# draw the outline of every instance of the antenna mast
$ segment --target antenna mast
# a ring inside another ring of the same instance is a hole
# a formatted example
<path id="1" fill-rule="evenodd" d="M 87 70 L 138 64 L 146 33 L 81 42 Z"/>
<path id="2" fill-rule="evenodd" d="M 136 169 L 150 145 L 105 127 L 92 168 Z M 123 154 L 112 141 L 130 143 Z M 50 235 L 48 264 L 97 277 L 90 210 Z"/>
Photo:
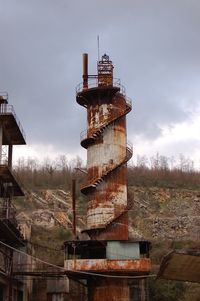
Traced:
<path id="1" fill-rule="evenodd" d="M 100 53 L 99 48 L 99 35 L 98 34 L 97 39 L 98 53 L 98 62 L 100 60 L 100 56 L 99 51 Z"/>

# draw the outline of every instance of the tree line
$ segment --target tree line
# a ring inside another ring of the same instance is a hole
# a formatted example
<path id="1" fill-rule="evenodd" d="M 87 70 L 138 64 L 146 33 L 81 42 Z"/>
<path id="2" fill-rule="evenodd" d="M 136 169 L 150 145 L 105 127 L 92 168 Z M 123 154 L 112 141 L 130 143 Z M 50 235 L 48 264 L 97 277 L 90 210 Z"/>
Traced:
<path id="1" fill-rule="evenodd" d="M 162 187 L 198 189 L 200 184 L 200 170 L 195 169 L 193 161 L 181 154 L 177 160 L 173 157 L 166 157 L 157 153 L 156 155 L 149 158 L 146 156 L 137 156 L 136 162 L 131 161 L 128 165 L 127 180 L 128 178 L 128 185 L 135 186 L 157 186 Z M 76 177 L 78 185 L 86 180 L 86 175 L 81 171 L 85 169 L 85 165 L 82 159 L 79 157 L 69 160 L 66 155 L 61 155 L 54 159 L 47 158 L 42 162 L 33 158 L 28 158 L 26 159 L 22 157 L 18 159 L 14 166 L 14 170 L 19 177 L 26 189 L 49 188 L 55 189 L 60 188 L 67 190 L 71 190 L 71 184 L 72 178 Z"/>
<path id="2" fill-rule="evenodd" d="M 155 186 L 173 188 L 181 188 L 196 189 L 200 188 L 200 171 L 196 168 L 194 163 L 192 159 L 186 157 L 182 154 L 179 155 L 178 159 L 175 159 L 175 157 L 168 157 L 158 154 L 149 158 L 146 156 L 137 156 L 135 165 L 133 162 L 128 168 L 128 184 L 138 186 Z"/>

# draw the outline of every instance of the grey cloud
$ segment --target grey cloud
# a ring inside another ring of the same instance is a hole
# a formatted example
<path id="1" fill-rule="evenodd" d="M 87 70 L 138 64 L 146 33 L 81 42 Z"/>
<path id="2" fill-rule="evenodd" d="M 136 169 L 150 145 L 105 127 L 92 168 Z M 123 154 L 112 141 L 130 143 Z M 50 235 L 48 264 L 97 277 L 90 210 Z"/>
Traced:
<path id="1" fill-rule="evenodd" d="M 175 154 L 177 155 L 175 156 L 183 155 L 197 162 L 197 158 L 193 158 L 195 157 L 191 156 L 191 153 L 196 152 L 199 150 L 200 145 L 200 141 L 199 141 L 195 139 L 191 138 L 186 141 L 182 139 L 178 140 L 179 141 L 170 142 L 167 149 L 165 148 L 167 147 L 162 147 L 161 150 L 162 154 L 168 153 L 167 154 L 168 156 L 172 156 Z"/>
<path id="2" fill-rule="evenodd" d="M 79 132 L 86 128 L 86 112 L 75 103 L 75 86 L 81 81 L 82 65 L 82 52 L 89 51 L 89 68 L 91 73 L 95 72 L 97 55 L 96 36 L 100 34 L 100 45 L 101 53 L 108 52 L 115 65 L 115 76 L 120 77 L 126 85 L 128 95 L 134 99 L 134 112 L 129 114 L 128 121 L 129 133 L 134 133 L 150 140 L 160 136 L 162 125 L 169 125 L 186 120 L 191 117 L 187 109 L 194 110 L 199 102 L 200 88 L 200 62 L 199 58 L 200 48 L 199 32 L 200 24 L 200 1 L 173 0 L 165 1 L 160 0 L 114 1 L 105 1 L 29 0 L 0 0 L 0 89 L 7 90 L 26 131 L 29 143 L 50 143 L 72 152 L 79 146 Z"/>

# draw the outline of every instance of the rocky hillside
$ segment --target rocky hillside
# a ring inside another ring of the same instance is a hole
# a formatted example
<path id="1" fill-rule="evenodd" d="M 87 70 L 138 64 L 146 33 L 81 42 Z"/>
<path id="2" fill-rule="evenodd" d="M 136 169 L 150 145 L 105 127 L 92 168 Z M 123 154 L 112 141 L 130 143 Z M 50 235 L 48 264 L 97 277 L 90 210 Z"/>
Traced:
<path id="1" fill-rule="evenodd" d="M 72 202 L 70 193 L 60 189 L 53 190 L 47 189 L 38 190 L 30 192 L 26 192 L 24 198 L 19 198 L 14 201 L 15 206 L 17 210 L 17 219 L 21 229 L 25 229 L 25 233 L 29 227 L 33 229 L 37 227 L 41 229 L 52 231 L 56 229 L 54 228 L 67 230 L 68 236 L 70 236 L 72 225 Z M 77 199 L 77 232 L 80 233 L 81 229 L 84 225 L 84 214 L 86 209 L 84 207 L 84 203 Z M 68 238 L 66 236 L 66 241 Z"/>
<path id="2" fill-rule="evenodd" d="M 150 240 L 154 239 L 181 240 L 193 240 L 195 241 L 200 239 L 199 229 L 200 225 L 200 190 L 173 189 L 165 188 L 167 189 L 152 187 L 153 188 L 135 187 L 130 187 L 130 196 L 134 196 L 134 207 L 130 214 L 130 225 L 129 229 L 131 237 L 138 234 L 138 237 L 144 237 Z"/>
<path id="3" fill-rule="evenodd" d="M 135 187 L 131 186 L 129 189 L 129 198 L 134 198 L 134 206 L 129 213 L 129 228 L 130 238 L 156 240 L 156 239 L 179 240 L 199 240 L 200 212 L 200 190 L 173 189 L 167 188 L 166 189 L 153 187 Z M 27 192 L 24 199 L 15 200 L 15 204 L 17 209 L 17 219 L 23 228 L 23 224 L 30 225 L 39 226 L 45 229 L 51 229 L 55 227 L 60 227 L 71 231 L 72 215 L 71 203 L 72 203 L 70 192 L 58 189 L 54 190 L 46 189 L 35 191 Z M 86 225 L 86 201 L 80 197 L 77 200 L 77 230 L 80 236 L 81 229 Z"/>
<path id="4" fill-rule="evenodd" d="M 187 248 L 200 247 L 199 237 L 200 215 L 200 190 L 193 190 L 176 188 L 138 187 L 129 185 L 128 197 L 134 200 L 134 206 L 129 212 L 129 235 L 131 239 L 149 239 L 152 243 L 151 257 L 152 267 L 152 273 L 157 273 L 162 257 L 170 250 L 176 248 Z M 70 192 L 59 189 L 35 189 L 34 191 L 26 192 L 25 198 L 15 200 L 15 205 L 17 209 L 17 218 L 21 228 L 27 238 L 34 247 L 34 254 L 41 259 L 60 265 L 63 265 L 63 242 L 72 238 L 72 202 Z M 154 296 L 152 300 L 159 301 L 161 300 L 198 301 L 200 293 L 200 286 L 196 284 L 182 284 L 180 283 L 153 279 L 149 281 L 150 294 Z M 83 196 L 78 193 L 77 204 L 77 231 L 80 238 L 81 236 L 81 230 L 86 224 L 86 209 L 87 203 Z M 182 293 L 179 295 L 180 284 Z M 88 237 L 82 237 L 83 239 Z"/>

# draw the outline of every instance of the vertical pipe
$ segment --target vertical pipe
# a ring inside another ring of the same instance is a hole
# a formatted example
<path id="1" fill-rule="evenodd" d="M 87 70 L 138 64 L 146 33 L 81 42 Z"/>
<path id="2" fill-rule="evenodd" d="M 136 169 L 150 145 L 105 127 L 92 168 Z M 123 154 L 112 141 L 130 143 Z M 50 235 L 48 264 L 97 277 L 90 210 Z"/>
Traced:
<path id="1" fill-rule="evenodd" d="M 140 287 L 141 297 L 141 301 L 145 301 L 146 299 L 146 294 L 145 287 L 146 283 L 144 279 L 141 279 L 140 282 Z"/>
<path id="2" fill-rule="evenodd" d="M 2 164 L 2 151 L 3 137 L 3 129 L 1 123 L 0 126 L 0 164 Z"/>
<path id="3" fill-rule="evenodd" d="M 89 54 L 85 53 L 83 55 L 83 90 L 88 88 L 88 55 Z"/>
<path id="4" fill-rule="evenodd" d="M 100 53 L 99 40 L 99 34 L 97 37 L 98 51 L 98 63 L 100 59 Z"/>
<path id="5" fill-rule="evenodd" d="M 76 200 L 76 180 L 74 179 L 72 179 L 72 230 L 74 238 L 75 240 L 76 238 L 76 202 L 75 204 Z"/>
<path id="6" fill-rule="evenodd" d="M 9 279 L 8 290 L 8 301 L 13 301 L 13 250 L 10 250 L 9 266 L 9 276 L 8 274 Z"/>
<path id="7" fill-rule="evenodd" d="M 9 145 L 8 152 L 8 166 L 11 170 L 12 168 L 12 154 L 13 146 L 11 145 Z"/>
<path id="8" fill-rule="evenodd" d="M 6 113 L 7 111 L 7 103 L 5 101 L 4 104 L 3 113 Z"/>
<path id="9" fill-rule="evenodd" d="M 8 217 L 6 218 L 11 219 L 14 217 L 14 214 L 12 214 L 11 209 L 11 197 L 9 196 L 7 200 L 7 205 Z"/>

